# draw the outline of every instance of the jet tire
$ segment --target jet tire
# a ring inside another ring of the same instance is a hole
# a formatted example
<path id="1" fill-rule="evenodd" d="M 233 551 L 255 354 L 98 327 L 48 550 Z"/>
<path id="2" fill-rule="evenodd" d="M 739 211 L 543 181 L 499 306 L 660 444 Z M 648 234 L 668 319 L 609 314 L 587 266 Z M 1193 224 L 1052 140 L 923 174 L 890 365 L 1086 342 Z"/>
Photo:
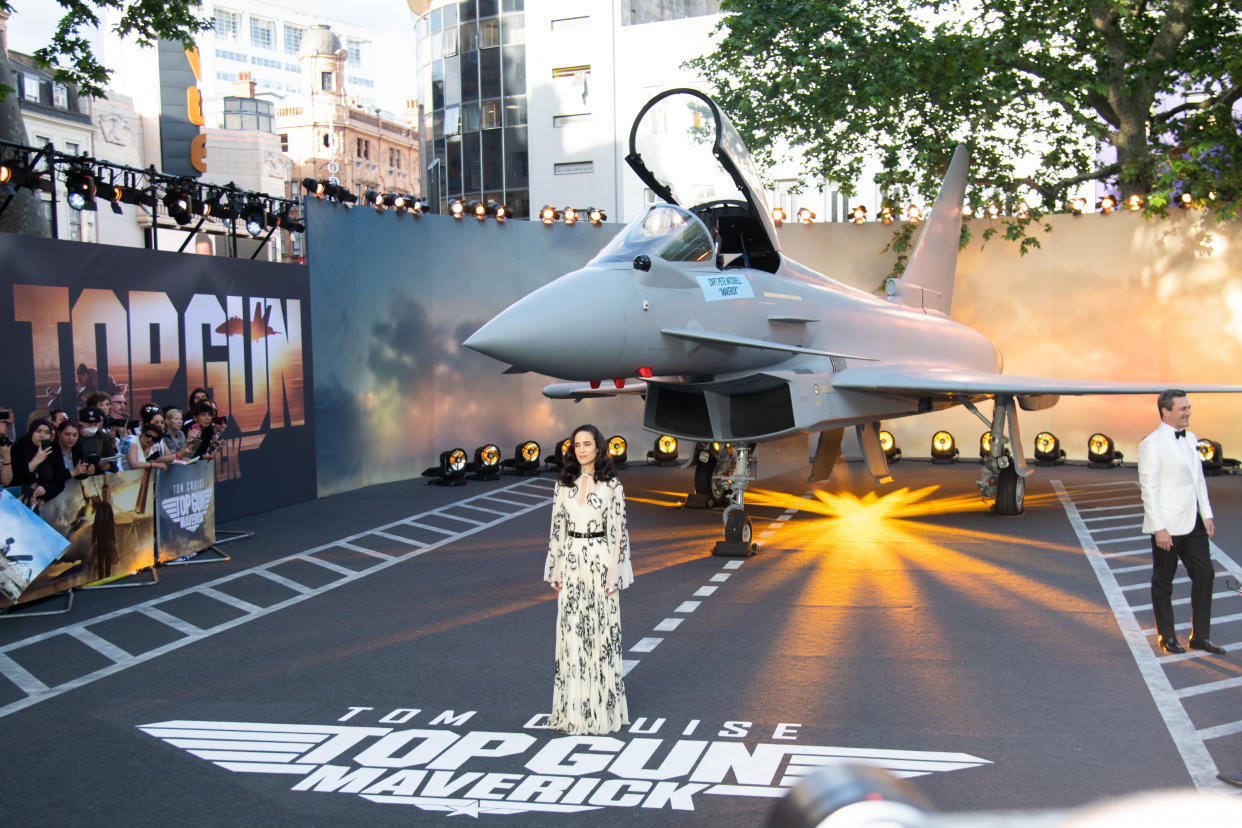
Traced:
<path id="1" fill-rule="evenodd" d="M 1010 465 L 1000 469 L 997 479 L 997 491 L 995 503 L 993 508 L 995 513 L 1000 516 L 1017 516 L 1024 513 L 1025 479 L 1019 475 L 1011 463 Z"/>
<path id="2" fill-rule="evenodd" d="M 752 526 L 748 515 L 741 509 L 730 510 L 726 518 L 724 533 L 726 541 L 750 544 L 752 536 Z"/>
<path id="3" fill-rule="evenodd" d="M 700 459 L 696 459 L 695 467 L 694 486 L 694 490 L 696 494 L 705 495 L 709 497 L 713 496 L 712 478 L 717 464 L 715 458 L 713 457 L 705 462 Z"/>

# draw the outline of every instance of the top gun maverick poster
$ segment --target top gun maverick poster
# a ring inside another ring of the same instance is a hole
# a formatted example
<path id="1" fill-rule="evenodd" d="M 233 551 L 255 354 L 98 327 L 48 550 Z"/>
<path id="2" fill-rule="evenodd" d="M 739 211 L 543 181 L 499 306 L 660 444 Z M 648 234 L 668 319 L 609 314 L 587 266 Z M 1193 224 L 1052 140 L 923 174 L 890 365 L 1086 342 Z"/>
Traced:
<path id="1" fill-rule="evenodd" d="M 190 389 L 205 387 L 227 422 L 224 445 L 215 457 L 217 516 L 221 521 L 316 497 L 310 371 L 310 317 L 307 270 L 301 266 L 143 250 L 0 234 L 0 342 L 5 366 L 0 376 L 0 408 L 12 408 L 18 435 L 32 410 L 62 408 L 75 420 L 83 398 L 95 389 L 124 395 L 131 419 L 147 403 L 185 407 Z"/>

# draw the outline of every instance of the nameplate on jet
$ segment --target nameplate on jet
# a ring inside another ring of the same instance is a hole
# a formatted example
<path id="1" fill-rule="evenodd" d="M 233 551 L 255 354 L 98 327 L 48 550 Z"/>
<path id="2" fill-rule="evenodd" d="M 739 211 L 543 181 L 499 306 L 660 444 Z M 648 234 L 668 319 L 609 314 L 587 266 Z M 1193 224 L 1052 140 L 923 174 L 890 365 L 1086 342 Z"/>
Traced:
<path id="1" fill-rule="evenodd" d="M 716 301 L 743 298 L 753 298 L 753 290 L 748 280 L 740 275 L 729 274 L 714 276 L 696 276 L 699 282 L 706 301 Z"/>

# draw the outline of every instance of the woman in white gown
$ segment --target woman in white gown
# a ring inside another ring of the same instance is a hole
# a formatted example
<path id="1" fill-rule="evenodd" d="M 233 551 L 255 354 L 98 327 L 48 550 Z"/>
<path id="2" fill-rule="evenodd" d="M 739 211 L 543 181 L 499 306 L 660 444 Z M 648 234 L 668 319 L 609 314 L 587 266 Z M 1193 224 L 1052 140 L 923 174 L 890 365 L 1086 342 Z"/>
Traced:
<path id="1" fill-rule="evenodd" d="M 578 427 L 572 435 L 572 451 L 566 455 L 554 494 L 549 550 L 543 576 L 559 594 L 556 636 L 556 660 L 550 728 L 572 734 L 604 734 L 614 732 L 629 723 L 622 673 L 622 652 L 619 591 L 633 583 L 623 489 L 615 474 L 601 432 L 591 424 Z"/>

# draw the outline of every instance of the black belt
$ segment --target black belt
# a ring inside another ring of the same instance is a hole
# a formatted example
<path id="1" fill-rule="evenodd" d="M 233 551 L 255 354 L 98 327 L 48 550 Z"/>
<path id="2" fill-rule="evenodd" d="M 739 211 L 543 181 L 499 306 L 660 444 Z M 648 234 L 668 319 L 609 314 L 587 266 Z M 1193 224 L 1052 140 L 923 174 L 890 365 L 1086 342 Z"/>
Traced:
<path id="1" fill-rule="evenodd" d="M 584 538 L 588 539 L 601 538 L 605 537 L 606 533 L 602 531 L 586 533 L 581 533 L 572 531 L 568 531 L 568 535 L 573 538 Z"/>

